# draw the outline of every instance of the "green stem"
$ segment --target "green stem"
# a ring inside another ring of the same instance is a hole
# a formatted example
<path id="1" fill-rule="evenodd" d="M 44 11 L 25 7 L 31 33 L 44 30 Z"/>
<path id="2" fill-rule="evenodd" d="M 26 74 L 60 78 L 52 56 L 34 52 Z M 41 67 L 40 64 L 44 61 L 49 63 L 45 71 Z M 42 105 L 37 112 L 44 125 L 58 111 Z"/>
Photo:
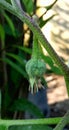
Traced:
<path id="1" fill-rule="evenodd" d="M 32 124 L 37 125 L 38 124 L 42 125 L 46 124 L 44 125 L 54 125 L 59 124 L 53 129 L 56 130 L 63 130 L 64 126 L 69 123 L 69 110 L 62 119 L 60 117 L 56 118 L 40 119 L 38 119 L 34 120 L 36 119 L 30 120 L 31 119 L 27 120 L 2 120 L 1 118 L 0 123 L 0 127 L 3 126 L 5 126 L 7 128 L 10 126 L 14 126 L 17 125 L 15 126 L 21 125 L 19 126 L 23 125 L 21 126 L 26 125 L 34 125 Z"/>
<path id="2" fill-rule="evenodd" d="M 38 59 L 38 40 L 34 35 L 33 37 L 33 41 L 32 54 L 32 58 Z"/>
<path id="3" fill-rule="evenodd" d="M 39 45 L 38 40 L 34 35 L 33 37 L 33 43 L 32 54 L 32 58 L 39 59 L 40 59 L 40 47 L 39 49 L 40 43 Z"/>
<path id="4" fill-rule="evenodd" d="M 9 126 L 13 126 L 18 125 L 16 126 L 21 125 L 34 125 L 32 124 L 36 125 L 39 124 L 44 125 L 45 124 L 49 125 L 53 125 L 57 124 L 60 120 L 62 118 L 58 117 L 60 118 L 52 118 L 42 119 L 38 119 L 34 120 L 36 119 L 23 120 L 0 120 L 0 125 L 3 125 L 9 127 Z"/>
<path id="5" fill-rule="evenodd" d="M 60 121 L 56 127 L 55 126 L 54 130 L 63 130 L 63 129 L 69 122 L 69 109 L 68 111 L 65 115 Z"/>
<path id="6" fill-rule="evenodd" d="M 66 85 L 68 95 L 69 97 L 69 70 L 68 73 L 64 74 L 64 77 Z"/>

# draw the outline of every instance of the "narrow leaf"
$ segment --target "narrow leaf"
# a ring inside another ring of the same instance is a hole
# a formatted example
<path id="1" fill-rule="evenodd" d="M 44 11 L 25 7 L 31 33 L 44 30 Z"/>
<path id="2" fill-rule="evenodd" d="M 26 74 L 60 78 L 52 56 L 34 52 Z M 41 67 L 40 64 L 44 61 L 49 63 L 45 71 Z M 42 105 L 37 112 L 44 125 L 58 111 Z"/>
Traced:
<path id="1" fill-rule="evenodd" d="M 33 0 L 22 0 L 23 3 L 25 7 L 27 12 L 30 14 L 33 12 L 34 4 L 33 5 Z"/>
<path id="2" fill-rule="evenodd" d="M 24 63 L 23 58 L 15 54 L 11 53 L 6 53 L 6 55 L 13 58 L 17 61 L 24 67 L 25 65 L 25 61 Z"/>
<path id="3" fill-rule="evenodd" d="M 62 75 L 62 73 L 60 69 L 56 66 L 55 65 L 51 68 L 52 70 L 55 74 Z"/>
<path id="4" fill-rule="evenodd" d="M 44 63 L 47 63 L 50 67 L 53 73 L 54 72 L 55 74 L 62 75 L 62 73 L 59 67 L 56 66 L 53 61 L 49 56 L 45 56 L 44 54 L 41 54 L 42 59 L 46 62 Z"/>
<path id="5" fill-rule="evenodd" d="M 29 54 L 33 53 L 32 52 L 32 49 L 26 47 L 20 46 L 18 46 L 14 45 L 13 47 L 17 48 Z"/>
<path id="6" fill-rule="evenodd" d="M 0 125 L 0 130 L 8 130 L 8 127 L 5 125 Z"/>
<path id="7" fill-rule="evenodd" d="M 5 38 L 5 32 L 3 27 L 0 23 L 0 37 L 3 42 Z"/>
<path id="8" fill-rule="evenodd" d="M 51 9 L 55 4 L 58 0 L 55 0 L 51 5 L 47 6 L 46 7 L 47 11 Z"/>
<path id="9" fill-rule="evenodd" d="M 45 54 L 41 54 L 42 59 L 46 62 L 44 63 L 46 63 L 51 67 L 54 65 L 53 60 L 48 56 L 43 55 Z"/>
<path id="10" fill-rule="evenodd" d="M 41 111 L 33 104 L 29 101 L 23 98 L 24 99 L 20 99 L 16 100 L 11 108 L 11 110 L 16 111 L 16 110 L 19 111 L 27 111 L 31 114 L 35 115 L 35 116 L 40 118 L 44 117 Z"/>
<path id="11" fill-rule="evenodd" d="M 11 30 L 13 35 L 15 36 L 16 35 L 15 32 L 15 28 L 13 23 L 9 16 L 4 12 L 3 14 Z"/>
<path id="12" fill-rule="evenodd" d="M 3 61 L 10 65 L 12 67 L 16 70 L 22 75 L 23 75 L 24 78 L 27 78 L 27 74 L 26 73 L 20 66 L 13 62 L 8 58 L 4 58 Z"/>
<path id="13" fill-rule="evenodd" d="M 54 17 L 58 14 L 54 14 L 48 18 L 47 19 L 43 21 L 43 17 L 40 18 L 40 26 L 41 28 Z"/>
<path id="14" fill-rule="evenodd" d="M 36 125 L 33 124 L 33 125 L 20 126 L 13 126 L 8 129 L 11 130 L 54 130 L 52 128 L 46 125 L 40 125 L 42 124 L 38 125 L 40 124 Z"/>

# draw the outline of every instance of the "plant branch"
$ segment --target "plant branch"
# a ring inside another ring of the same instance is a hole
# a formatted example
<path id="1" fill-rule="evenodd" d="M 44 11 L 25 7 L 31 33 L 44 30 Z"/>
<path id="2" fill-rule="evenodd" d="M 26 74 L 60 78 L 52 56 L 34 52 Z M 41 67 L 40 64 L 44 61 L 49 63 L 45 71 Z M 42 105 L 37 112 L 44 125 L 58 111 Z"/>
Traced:
<path id="1" fill-rule="evenodd" d="M 9 126 L 7 127 L 12 126 L 18 125 L 16 126 L 21 125 L 31 125 L 35 124 L 35 125 L 39 124 L 43 125 L 44 124 L 50 125 L 54 125 L 58 123 L 59 122 L 61 118 L 59 116 L 58 118 L 54 118 L 42 119 L 38 119 L 34 120 L 36 119 L 23 120 L 0 120 L 0 125 Z"/>
<path id="2" fill-rule="evenodd" d="M 68 111 L 60 121 L 56 127 L 55 126 L 54 130 L 63 130 L 64 127 L 68 124 L 69 124 L 69 109 Z"/>

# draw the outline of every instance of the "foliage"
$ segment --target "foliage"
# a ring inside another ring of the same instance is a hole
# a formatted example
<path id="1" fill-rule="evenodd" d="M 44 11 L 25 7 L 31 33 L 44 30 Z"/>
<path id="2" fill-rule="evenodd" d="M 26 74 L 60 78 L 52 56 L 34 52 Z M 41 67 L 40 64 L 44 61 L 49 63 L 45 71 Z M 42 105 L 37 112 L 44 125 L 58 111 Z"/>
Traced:
<path id="1" fill-rule="evenodd" d="M 13 118 L 15 113 L 14 114 L 14 110 L 15 112 L 28 110 L 33 112 L 38 118 L 42 118 L 43 116 L 41 112 L 31 103 L 26 100 L 27 99 L 22 99 L 22 95 L 20 98 L 20 93 L 18 93 L 26 89 L 28 81 L 28 76 L 26 72 L 25 67 L 26 64 L 28 59 L 29 59 L 28 56 L 29 54 L 29 58 L 32 53 L 31 49 L 22 46 L 23 42 L 24 44 L 24 38 L 22 42 L 21 40 L 23 37 L 23 33 L 25 33 L 25 31 L 23 27 L 22 29 L 23 23 L 21 22 L 25 22 L 29 27 L 32 31 L 32 32 L 39 44 L 41 41 L 41 44 L 48 52 L 50 56 L 51 57 L 47 56 L 44 55 L 42 50 L 40 46 L 40 55 L 38 58 L 39 60 L 41 56 L 41 59 L 46 63 L 49 65 L 50 69 L 47 68 L 47 72 L 53 72 L 58 74 L 62 74 L 64 77 L 66 82 L 66 86 L 68 90 L 68 94 L 69 94 L 69 89 L 68 89 L 69 85 L 69 81 L 67 77 L 68 77 L 69 73 L 69 69 L 63 62 L 52 48 L 48 43 L 48 42 L 42 33 L 36 20 L 28 16 L 22 9 L 24 7 L 26 11 L 29 15 L 33 15 L 34 5 L 33 0 L 22 0 L 22 4 L 21 7 L 17 1 L 18 0 L 8 0 L 9 3 L 7 3 L 7 0 L 3 0 L 3 1 L 0 0 L 0 8 L 1 6 L 0 12 L 1 17 L 0 30 L 1 46 L 0 50 L 1 54 L 1 58 L 0 58 L 2 69 L 2 73 L 0 69 L 0 76 L 3 81 L 1 85 L 1 93 L 2 97 L 1 102 L 1 118 L 3 118 L 3 119 L 8 118 Z M 58 124 L 54 129 L 55 130 L 62 130 L 64 126 L 68 123 L 69 123 L 69 112 L 67 112 L 65 116 L 60 120 L 59 118 L 49 119 L 30 120 L 24 121 L 26 120 L 20 120 L 18 124 L 18 120 L 3 120 L 1 119 L 0 124 L 0 129 L 2 130 L 25 129 L 39 129 L 46 129 L 50 130 L 53 129 L 47 126 L 55 123 L 55 124 L 59 123 Z M 43 22 L 42 16 L 40 20 L 40 27 L 44 26 L 46 23 L 47 22 L 56 15 L 54 15 L 44 21 Z M 21 21 L 20 21 L 12 15 L 10 19 L 10 14 L 7 12 L 3 10 L 5 9 L 13 14 L 18 17 Z M 57 1 L 58 0 L 55 0 L 55 2 L 49 6 L 45 8 L 48 10 L 46 11 L 50 10 Z M 39 48 L 35 46 L 36 48 L 36 55 L 35 52 L 33 53 L 32 57 L 33 59 L 34 55 L 36 56 L 38 49 Z M 11 40 L 9 42 L 9 36 Z M 34 42 L 35 39 L 34 38 L 32 42 Z M 19 21 L 19 25 L 17 24 Z M 34 47 L 33 45 L 33 49 L 34 51 Z M 22 86 L 22 82 L 23 80 L 23 84 Z M 4 76 L 3 74 L 4 72 Z M 11 92 L 12 90 L 12 94 Z M 14 128 L 13 126 L 14 124 Z"/>

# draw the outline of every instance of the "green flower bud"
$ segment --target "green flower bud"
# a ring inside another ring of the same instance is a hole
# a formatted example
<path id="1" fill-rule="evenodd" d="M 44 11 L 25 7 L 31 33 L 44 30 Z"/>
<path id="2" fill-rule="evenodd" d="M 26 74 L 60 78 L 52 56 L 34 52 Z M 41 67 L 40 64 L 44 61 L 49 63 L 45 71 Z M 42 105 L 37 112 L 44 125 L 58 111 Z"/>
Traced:
<path id="1" fill-rule="evenodd" d="M 46 69 L 46 64 L 40 59 L 33 59 L 33 58 L 29 60 L 26 65 L 26 69 L 27 73 L 29 76 L 30 77 L 40 77 L 45 73 Z"/>
<path id="2" fill-rule="evenodd" d="M 33 94 L 33 92 L 34 87 L 37 92 L 38 90 L 38 82 L 41 77 L 42 77 L 46 70 L 46 64 L 40 59 L 36 59 L 32 58 L 27 62 L 26 66 L 26 70 L 28 75 L 29 75 L 30 89 Z M 42 88 L 42 85 L 41 86 Z"/>

